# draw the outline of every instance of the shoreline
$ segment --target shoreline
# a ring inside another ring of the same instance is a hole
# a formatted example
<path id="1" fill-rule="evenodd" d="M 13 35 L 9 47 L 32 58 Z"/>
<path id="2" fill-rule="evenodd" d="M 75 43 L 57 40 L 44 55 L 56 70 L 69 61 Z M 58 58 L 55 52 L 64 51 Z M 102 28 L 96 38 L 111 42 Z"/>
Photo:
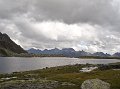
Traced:
<path id="1" fill-rule="evenodd" d="M 112 85 L 111 88 L 112 89 L 116 89 L 120 88 L 120 78 L 119 80 L 120 74 L 120 70 L 112 70 L 115 69 L 120 68 L 120 62 L 118 63 L 113 63 L 108 65 L 98 64 L 100 65 L 86 64 L 80 64 L 70 65 L 62 66 L 52 67 L 48 68 L 48 67 L 41 69 L 28 71 L 20 72 L 14 72 L 10 74 L 0 74 L 0 84 L 0 89 L 5 89 L 1 87 L 6 87 L 7 85 L 8 89 L 10 88 L 8 87 L 17 87 L 14 89 L 18 89 L 22 86 L 23 88 L 24 89 L 28 89 L 26 85 L 38 87 L 42 86 L 41 85 L 41 84 L 46 86 L 46 84 L 50 87 L 55 87 L 51 89 L 79 89 L 81 85 L 85 80 L 93 78 L 95 79 L 97 78 L 105 81 L 106 82 L 110 83 Z M 83 72 L 79 71 L 83 68 L 84 70 L 87 67 L 98 67 L 98 69 L 93 70 L 89 72 Z M 32 88 L 32 89 L 36 89 L 35 88 Z M 24 85 L 24 88 L 23 86 L 21 85 Z M 37 89 L 39 89 L 40 88 L 36 88 Z M 19 86 L 20 84 L 21 86 Z M 46 89 L 45 87 L 44 89 Z M 58 86 L 55 86 L 56 85 Z"/>

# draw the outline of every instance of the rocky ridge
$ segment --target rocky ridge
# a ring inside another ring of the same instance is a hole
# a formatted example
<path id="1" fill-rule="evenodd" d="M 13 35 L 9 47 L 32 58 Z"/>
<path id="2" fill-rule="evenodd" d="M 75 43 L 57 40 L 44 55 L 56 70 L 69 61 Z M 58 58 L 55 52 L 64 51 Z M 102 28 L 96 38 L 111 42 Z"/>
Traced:
<path id="1" fill-rule="evenodd" d="M 0 31 L 0 55 L 3 56 L 1 55 L 5 56 L 4 55 L 6 56 L 10 53 L 16 53 L 20 54 L 21 53 L 28 53 L 19 45 L 18 45 L 13 41 L 11 39 L 7 34 L 2 34 Z"/>

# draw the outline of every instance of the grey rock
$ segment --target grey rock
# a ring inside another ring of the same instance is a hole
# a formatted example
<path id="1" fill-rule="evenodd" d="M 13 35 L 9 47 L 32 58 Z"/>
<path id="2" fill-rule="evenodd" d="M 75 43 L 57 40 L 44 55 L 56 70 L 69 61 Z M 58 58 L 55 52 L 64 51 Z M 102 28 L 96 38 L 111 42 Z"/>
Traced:
<path id="1" fill-rule="evenodd" d="M 43 82 L 39 81 L 33 81 L 35 82 L 31 81 L 31 82 L 24 81 L 22 82 L 20 81 L 15 83 L 13 82 L 2 83 L 0 86 L 0 89 L 53 89 L 59 86 L 60 84 L 56 81 L 41 81 Z"/>
<path id="2" fill-rule="evenodd" d="M 103 81 L 99 79 L 89 79 L 91 80 L 87 80 L 82 83 L 81 88 L 82 89 L 110 89 L 110 84 Z"/>
<path id="3" fill-rule="evenodd" d="M 75 86 L 75 84 L 67 82 L 64 82 L 60 85 L 65 86 Z"/>

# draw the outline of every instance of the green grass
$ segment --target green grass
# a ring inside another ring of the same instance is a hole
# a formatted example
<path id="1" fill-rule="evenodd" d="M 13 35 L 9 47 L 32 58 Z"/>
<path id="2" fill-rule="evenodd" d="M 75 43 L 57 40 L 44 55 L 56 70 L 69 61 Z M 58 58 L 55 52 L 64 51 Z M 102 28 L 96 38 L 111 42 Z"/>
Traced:
<path id="1" fill-rule="evenodd" d="M 0 54 L 2 54 L 4 56 L 13 56 L 11 55 L 16 54 L 6 49 L 2 48 L 0 48 Z"/>
<path id="2" fill-rule="evenodd" d="M 80 87 L 83 82 L 84 81 L 88 79 L 93 79 L 97 78 L 102 80 L 111 84 L 111 89 L 120 89 L 120 70 L 111 70 L 113 69 L 105 70 L 100 70 L 98 69 L 88 73 L 79 72 L 79 71 L 81 68 L 87 66 L 85 65 L 70 65 L 66 66 L 62 66 L 49 68 L 45 68 L 40 70 L 30 71 L 18 73 L 17 72 L 12 74 L 6 74 L 0 75 L 0 78 L 7 77 L 12 77 L 16 76 L 18 78 L 13 80 L 23 80 L 29 78 L 42 79 L 40 78 L 44 79 L 44 78 L 48 80 L 53 80 L 61 82 L 67 82 L 75 84 L 77 86 L 61 86 L 55 89 L 80 89 Z M 0 83 L 5 82 L 7 81 L 3 81 Z M 8 81 L 10 81 L 9 79 Z"/>

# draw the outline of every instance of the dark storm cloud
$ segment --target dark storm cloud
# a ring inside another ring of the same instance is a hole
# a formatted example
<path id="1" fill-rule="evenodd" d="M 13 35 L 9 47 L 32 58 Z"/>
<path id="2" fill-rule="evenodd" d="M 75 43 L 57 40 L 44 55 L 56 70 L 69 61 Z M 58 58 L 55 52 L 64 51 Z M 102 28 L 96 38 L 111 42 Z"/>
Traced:
<path id="1" fill-rule="evenodd" d="M 112 5 L 113 0 L 90 0 L 92 1 L 86 0 L 1 0 L 0 3 L 0 17 L 6 18 L 7 17 L 11 17 L 11 15 L 15 16 L 16 14 L 29 13 L 29 15 L 37 20 L 60 20 L 67 23 L 76 23 L 83 22 L 81 23 L 105 24 L 117 24 L 118 21 L 120 21 L 119 17 L 118 8 L 115 8 L 113 4 Z"/>
<path id="2" fill-rule="evenodd" d="M 120 20 L 118 19 L 119 15 L 117 9 L 113 7 L 112 2 L 114 0 L 58 0 L 60 1 L 56 0 L 39 0 L 39 3 L 38 1 L 34 4 L 38 7 L 35 8 L 37 12 L 41 13 L 47 17 L 47 19 L 59 20 L 63 20 L 64 22 L 71 23 L 77 23 L 81 22 L 85 23 L 88 22 L 86 23 L 101 24 L 113 24 Z"/>

